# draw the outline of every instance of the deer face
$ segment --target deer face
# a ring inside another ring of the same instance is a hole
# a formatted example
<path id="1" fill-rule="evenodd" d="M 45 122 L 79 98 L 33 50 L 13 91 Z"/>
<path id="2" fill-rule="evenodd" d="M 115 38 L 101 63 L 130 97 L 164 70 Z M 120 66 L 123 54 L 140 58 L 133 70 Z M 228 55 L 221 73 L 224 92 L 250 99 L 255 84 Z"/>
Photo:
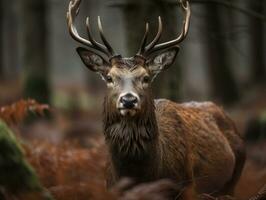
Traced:
<path id="1" fill-rule="evenodd" d="M 77 41 L 90 48 L 90 50 L 80 47 L 77 50 L 77 51 L 85 65 L 91 70 L 100 74 L 107 85 L 108 89 L 108 99 L 114 109 L 115 108 L 122 116 L 133 116 L 142 111 L 145 111 L 145 105 L 150 98 L 150 85 L 156 76 L 162 71 L 168 68 L 173 62 L 179 49 L 178 44 L 184 40 L 188 32 L 190 17 L 190 9 L 188 0 L 179 0 L 182 9 L 185 14 L 185 19 L 183 22 L 183 28 L 181 34 L 175 39 L 164 43 L 158 44 L 162 31 L 162 22 L 160 16 L 158 19 L 158 31 L 154 39 L 146 46 L 149 29 L 149 24 L 146 22 L 146 30 L 139 50 L 135 56 L 131 58 L 123 58 L 119 55 L 115 53 L 111 46 L 106 39 L 104 35 L 100 18 L 98 16 L 98 25 L 100 34 L 103 44 L 98 43 L 91 35 L 89 18 L 87 18 L 86 23 L 88 36 L 88 40 L 81 37 L 76 29 L 74 25 L 74 21 L 78 13 L 81 0 L 70 0 L 67 16 L 68 27 L 71 36 Z"/>
<path id="2" fill-rule="evenodd" d="M 136 56 L 132 58 L 123 58 L 119 56 L 112 58 L 110 62 L 105 61 L 101 56 L 95 53 L 84 48 L 79 47 L 77 51 L 85 65 L 91 70 L 100 74 L 102 78 L 105 82 L 107 86 L 108 90 L 107 96 L 113 107 L 123 116 L 133 116 L 138 113 L 142 111 L 150 97 L 150 87 L 152 82 L 157 75 L 162 71 L 168 68 L 174 61 L 176 56 L 179 49 L 178 47 L 173 47 L 147 60 L 139 56 Z"/>

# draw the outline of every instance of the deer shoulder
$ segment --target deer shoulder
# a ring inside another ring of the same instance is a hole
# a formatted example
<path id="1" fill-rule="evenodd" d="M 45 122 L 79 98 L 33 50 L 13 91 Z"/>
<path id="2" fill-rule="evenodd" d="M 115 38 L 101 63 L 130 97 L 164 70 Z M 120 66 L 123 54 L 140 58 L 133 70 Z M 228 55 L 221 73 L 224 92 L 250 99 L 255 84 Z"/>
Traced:
<path id="1" fill-rule="evenodd" d="M 163 168 L 166 169 L 165 173 L 172 171 L 171 168 L 176 169 L 178 166 L 185 166 L 187 149 L 189 146 L 192 157 L 192 166 L 194 173 L 194 178 L 196 182 L 200 187 L 197 189 L 208 188 L 210 193 L 230 181 L 235 172 L 235 167 L 238 161 L 244 158 L 244 147 L 243 142 L 232 121 L 220 107 L 211 102 L 204 102 L 202 103 L 194 102 L 179 104 L 165 99 L 155 100 L 155 109 L 159 132 L 159 138 L 164 157 L 162 157 Z M 183 169 L 178 170 L 176 176 L 183 180 L 185 172 L 183 167 Z"/>

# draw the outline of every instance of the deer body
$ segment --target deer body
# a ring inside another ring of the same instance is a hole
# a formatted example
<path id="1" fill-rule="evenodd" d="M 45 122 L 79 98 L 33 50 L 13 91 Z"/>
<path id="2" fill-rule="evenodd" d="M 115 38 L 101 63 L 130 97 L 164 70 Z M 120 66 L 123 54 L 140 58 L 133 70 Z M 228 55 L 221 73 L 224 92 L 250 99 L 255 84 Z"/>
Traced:
<path id="1" fill-rule="evenodd" d="M 109 173 L 107 183 L 109 187 L 114 185 L 123 177 L 133 178 L 136 184 L 164 178 L 168 178 L 183 186 L 195 179 L 197 191 L 206 193 L 227 194 L 232 193 L 235 185 L 241 173 L 245 159 L 244 147 L 242 141 L 235 128 L 233 123 L 220 108 L 211 103 L 197 103 L 177 104 L 168 100 L 159 100 L 154 102 L 152 95 L 151 84 L 157 75 L 171 66 L 179 50 L 178 44 L 184 40 L 188 32 L 190 17 L 190 8 L 187 0 L 180 0 L 181 7 L 185 14 L 185 18 L 181 34 L 175 39 L 158 45 L 162 30 L 162 22 L 160 16 L 158 20 L 159 24 L 156 36 L 150 43 L 146 45 L 149 28 L 148 24 L 139 50 L 135 56 L 130 58 L 125 58 L 115 52 L 104 36 L 100 17 L 98 22 L 101 38 L 104 44 L 99 43 L 92 38 L 88 17 L 86 23 L 89 40 L 82 38 L 78 33 L 74 25 L 74 20 L 78 13 L 81 0 L 72 0 L 69 5 L 67 16 L 69 30 L 72 37 L 77 41 L 90 48 L 78 47 L 77 51 L 83 62 L 90 70 L 98 73 L 106 83 L 107 91 L 104 103 L 104 133 L 110 156 Z"/>
<path id="2" fill-rule="evenodd" d="M 198 191 L 206 193 L 220 192 L 223 193 L 232 193 L 234 185 L 225 188 L 240 175 L 234 174 L 238 159 L 234 149 L 242 153 L 243 147 L 242 141 L 237 134 L 233 124 L 223 112 L 220 108 L 211 103 L 177 104 L 168 100 L 160 100 L 155 102 L 155 109 L 150 111 L 143 119 L 136 119 L 136 121 L 114 123 L 104 122 L 106 140 L 110 150 L 110 156 L 108 186 L 114 185 L 117 181 L 123 177 L 130 177 L 138 183 L 152 181 L 164 178 L 168 178 L 173 180 L 182 186 L 189 183 L 186 166 L 187 147 L 188 144 L 191 149 L 194 176 Z M 139 124 L 138 122 L 143 120 L 145 122 Z M 117 136 L 112 138 L 112 134 Z M 232 149 L 231 145 L 234 145 Z"/>

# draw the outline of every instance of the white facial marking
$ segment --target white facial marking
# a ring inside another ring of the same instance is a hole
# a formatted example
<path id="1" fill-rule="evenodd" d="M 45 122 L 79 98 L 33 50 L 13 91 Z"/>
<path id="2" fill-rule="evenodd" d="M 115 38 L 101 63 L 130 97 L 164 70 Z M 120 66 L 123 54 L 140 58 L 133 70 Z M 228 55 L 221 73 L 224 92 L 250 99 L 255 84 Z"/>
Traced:
<path id="1" fill-rule="evenodd" d="M 117 100 L 117 108 L 120 109 L 120 113 L 124 116 L 131 110 L 139 109 L 139 105 L 140 99 L 139 95 L 134 92 L 133 89 L 133 85 L 132 81 L 133 77 L 131 75 L 127 75 L 124 79 L 124 83 L 122 92 L 119 96 Z M 135 103 L 134 104 L 134 108 L 129 110 L 130 109 L 124 109 L 124 105 L 121 103 L 120 99 L 127 94 L 130 94 L 137 98 L 137 102 Z M 134 113 L 130 113 L 134 115 L 136 112 L 135 110 Z"/>
<path id="2" fill-rule="evenodd" d="M 103 75 L 101 74 L 103 73 L 97 72 L 97 74 L 99 74 L 102 80 L 106 82 L 106 81 Z"/>
<path id="3" fill-rule="evenodd" d="M 132 78 L 129 74 L 128 76 L 124 78 L 124 87 L 122 93 L 131 93 L 132 89 Z"/>

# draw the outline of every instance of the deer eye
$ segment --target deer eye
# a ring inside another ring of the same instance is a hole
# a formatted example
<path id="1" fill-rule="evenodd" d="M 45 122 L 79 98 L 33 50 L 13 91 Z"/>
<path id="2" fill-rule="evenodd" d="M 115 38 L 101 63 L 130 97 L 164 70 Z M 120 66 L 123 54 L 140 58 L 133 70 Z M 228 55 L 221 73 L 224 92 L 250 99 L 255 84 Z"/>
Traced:
<path id="1" fill-rule="evenodd" d="M 112 77 L 108 75 L 106 78 L 106 80 L 108 83 L 112 83 L 113 81 Z"/>
<path id="2" fill-rule="evenodd" d="M 150 77 L 148 76 L 144 76 L 143 79 L 144 84 L 145 83 L 149 83 L 150 79 Z"/>

